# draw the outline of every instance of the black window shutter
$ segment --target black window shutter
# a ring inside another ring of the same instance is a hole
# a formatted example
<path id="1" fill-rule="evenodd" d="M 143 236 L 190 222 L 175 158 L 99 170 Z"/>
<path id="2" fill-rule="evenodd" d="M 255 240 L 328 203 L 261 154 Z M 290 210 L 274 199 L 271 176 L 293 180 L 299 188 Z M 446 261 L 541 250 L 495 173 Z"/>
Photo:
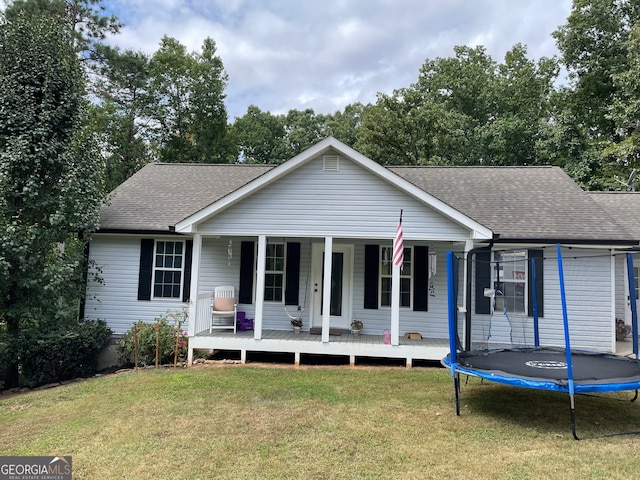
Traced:
<path id="1" fill-rule="evenodd" d="M 186 302 L 190 300 L 190 285 L 191 281 L 192 261 L 193 244 L 193 240 L 186 240 L 185 244 L 184 267 L 184 275 L 183 292 L 183 296 L 182 301 Z"/>
<path id="2" fill-rule="evenodd" d="M 286 283 L 285 288 L 285 305 L 298 305 L 299 290 L 300 254 L 300 243 L 287 243 L 286 260 L 286 266 L 285 279 Z"/>
<path id="3" fill-rule="evenodd" d="M 364 286 L 364 309 L 378 309 L 378 291 L 379 269 L 379 245 L 365 245 Z"/>
<path id="4" fill-rule="evenodd" d="M 414 246 L 414 288 L 413 311 L 428 311 L 428 247 L 424 246 Z"/>
<path id="5" fill-rule="evenodd" d="M 151 296 L 153 263 L 154 249 L 154 239 L 141 239 L 140 261 L 139 270 L 138 300 L 150 300 Z"/>
<path id="6" fill-rule="evenodd" d="M 543 268 L 543 250 L 528 250 L 528 259 L 534 259 L 535 271 L 535 283 L 538 317 L 544 317 L 544 298 L 543 291 L 544 293 Z M 532 281 L 532 275 L 531 262 L 529 263 L 528 276 L 528 315 L 533 317 L 533 304 Z"/>
<path id="7" fill-rule="evenodd" d="M 254 277 L 254 263 L 255 249 L 254 242 L 248 241 L 242 241 L 241 244 L 240 272 L 238 302 L 244 304 L 252 304 L 253 281 Z"/>
<path id="8" fill-rule="evenodd" d="M 484 296 L 484 288 L 492 288 L 491 269 L 490 258 L 491 260 L 491 253 L 488 249 L 487 251 L 478 251 L 475 255 L 476 259 L 475 266 L 475 292 L 476 314 L 489 314 L 491 306 L 491 299 Z"/>

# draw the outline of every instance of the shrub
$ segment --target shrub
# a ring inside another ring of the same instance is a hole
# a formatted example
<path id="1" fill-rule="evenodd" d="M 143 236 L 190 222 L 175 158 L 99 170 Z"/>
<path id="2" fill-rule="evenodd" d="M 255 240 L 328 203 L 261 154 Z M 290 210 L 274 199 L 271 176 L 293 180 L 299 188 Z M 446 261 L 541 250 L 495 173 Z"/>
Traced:
<path id="1" fill-rule="evenodd" d="M 37 329 L 33 329 L 23 332 L 20 349 L 20 358 L 25 384 L 32 387 L 37 385 L 74 378 L 91 376 L 96 372 L 98 356 L 101 350 L 108 345 L 112 332 L 103 320 L 93 321 L 86 321 L 82 320 L 63 325 L 53 331 L 44 332 Z"/>
<path id="2" fill-rule="evenodd" d="M 176 337 L 178 345 L 178 361 L 185 361 L 187 356 L 188 340 L 186 333 L 181 331 L 180 327 L 186 319 L 186 312 L 168 313 L 163 316 L 156 318 L 154 323 L 146 323 L 139 320 L 118 342 L 116 349 L 123 365 L 134 365 L 135 347 L 134 333 L 137 327 L 138 351 L 138 365 L 155 365 L 156 353 L 156 338 L 158 345 L 158 356 L 160 364 L 172 364 L 174 360 L 174 354 L 176 346 Z"/>

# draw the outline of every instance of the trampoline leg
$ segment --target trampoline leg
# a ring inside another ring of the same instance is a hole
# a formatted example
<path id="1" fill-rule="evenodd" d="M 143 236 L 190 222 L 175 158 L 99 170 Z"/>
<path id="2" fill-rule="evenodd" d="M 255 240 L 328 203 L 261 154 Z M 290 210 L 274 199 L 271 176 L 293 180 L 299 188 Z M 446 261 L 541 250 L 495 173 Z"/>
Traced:
<path id="1" fill-rule="evenodd" d="M 576 431 L 575 412 L 575 408 L 574 397 L 572 393 L 570 396 L 570 414 L 571 428 L 572 434 L 575 440 L 580 440 L 580 439 L 577 435 Z"/>
<path id="2" fill-rule="evenodd" d="M 455 395 L 456 411 L 456 415 L 460 417 L 460 384 L 459 373 L 454 374 L 454 385 Z"/>
<path id="3" fill-rule="evenodd" d="M 635 392 L 634 396 L 630 401 L 630 402 L 634 402 L 638 397 L 638 390 L 635 390 Z"/>

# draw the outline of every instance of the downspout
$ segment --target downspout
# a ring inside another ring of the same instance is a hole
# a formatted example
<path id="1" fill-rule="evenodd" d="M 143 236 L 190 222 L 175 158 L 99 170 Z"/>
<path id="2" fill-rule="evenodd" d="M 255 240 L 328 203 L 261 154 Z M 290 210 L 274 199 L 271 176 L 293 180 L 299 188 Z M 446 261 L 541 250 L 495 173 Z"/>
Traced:
<path id="1" fill-rule="evenodd" d="M 472 272 L 472 259 L 476 252 L 483 250 L 491 250 L 494 244 L 495 236 L 491 238 L 489 245 L 474 248 L 467 252 L 466 264 L 467 278 L 466 286 L 465 319 L 465 335 L 463 348 L 465 352 L 471 350 L 471 320 L 472 306 L 471 302 L 472 296 L 472 286 L 473 278 L 471 274 Z"/>

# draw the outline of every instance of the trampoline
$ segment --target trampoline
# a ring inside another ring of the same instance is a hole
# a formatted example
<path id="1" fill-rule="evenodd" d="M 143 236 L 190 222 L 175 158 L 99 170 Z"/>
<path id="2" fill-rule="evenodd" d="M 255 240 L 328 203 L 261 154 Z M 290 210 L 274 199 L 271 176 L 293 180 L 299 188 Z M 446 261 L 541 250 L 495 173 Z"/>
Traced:
<path id="1" fill-rule="evenodd" d="M 460 328 L 457 317 L 461 310 L 456 302 L 459 281 L 457 273 L 459 260 L 451 251 L 447 256 L 449 307 L 449 326 L 450 354 L 442 360 L 442 364 L 450 369 L 454 382 L 456 414 L 460 416 L 460 374 L 471 376 L 506 385 L 525 388 L 555 391 L 569 394 L 571 430 L 574 438 L 579 439 L 576 432 L 574 394 L 635 391 L 632 401 L 637 399 L 640 386 L 640 361 L 638 357 L 638 328 L 635 293 L 633 258 L 631 254 L 626 255 L 628 275 L 629 295 L 631 307 L 634 358 L 627 357 L 587 350 L 571 349 L 561 248 L 558 244 L 557 249 L 558 276 L 560 283 L 564 340 L 564 348 L 555 346 L 540 346 L 539 321 L 535 304 L 533 308 L 532 331 L 534 339 L 533 345 L 521 347 L 513 346 L 498 348 L 487 348 L 479 349 L 463 348 L 458 335 Z M 514 327 L 505 307 L 504 315 L 510 328 Z M 534 262 L 541 259 L 531 259 L 530 272 L 536 272 Z M 465 325 L 467 331 L 472 330 L 467 314 Z M 491 324 L 487 331 L 491 337 Z M 536 297 L 534 289 L 533 295 L 534 303 Z M 468 338 L 473 335 L 469 331 Z"/>

